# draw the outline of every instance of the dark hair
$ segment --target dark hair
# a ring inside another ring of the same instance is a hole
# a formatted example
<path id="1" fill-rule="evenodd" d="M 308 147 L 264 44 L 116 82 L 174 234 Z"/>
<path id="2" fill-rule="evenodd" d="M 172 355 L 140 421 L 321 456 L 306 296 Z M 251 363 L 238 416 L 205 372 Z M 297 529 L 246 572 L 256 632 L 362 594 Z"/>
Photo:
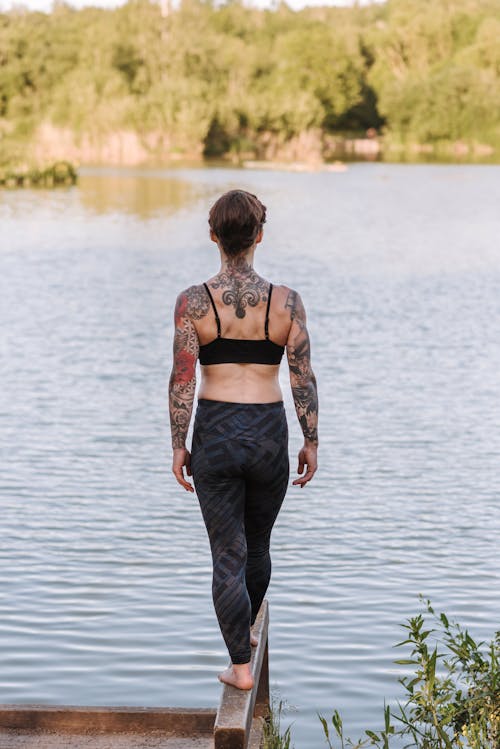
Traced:
<path id="1" fill-rule="evenodd" d="M 254 242 L 259 232 L 266 220 L 266 208 L 255 195 L 243 190 L 230 190 L 222 195 L 211 207 L 208 220 L 211 230 L 215 233 L 227 255 L 234 256 L 250 247 Z"/>

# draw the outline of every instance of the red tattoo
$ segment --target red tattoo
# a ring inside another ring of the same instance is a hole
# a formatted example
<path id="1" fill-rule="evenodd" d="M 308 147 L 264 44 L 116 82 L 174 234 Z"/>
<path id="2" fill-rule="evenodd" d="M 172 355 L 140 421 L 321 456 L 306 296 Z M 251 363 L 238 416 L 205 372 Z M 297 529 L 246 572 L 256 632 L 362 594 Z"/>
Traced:
<path id="1" fill-rule="evenodd" d="M 180 350 L 175 357 L 175 380 L 180 383 L 188 383 L 193 377 L 197 358 L 185 350 Z"/>

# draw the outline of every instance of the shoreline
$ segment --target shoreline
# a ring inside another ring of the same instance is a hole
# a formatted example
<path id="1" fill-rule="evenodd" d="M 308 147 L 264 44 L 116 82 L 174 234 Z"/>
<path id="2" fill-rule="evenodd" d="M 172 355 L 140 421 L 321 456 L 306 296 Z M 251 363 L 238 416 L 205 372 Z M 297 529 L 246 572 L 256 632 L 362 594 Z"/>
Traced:
<path id="1" fill-rule="evenodd" d="M 68 128 L 58 127 L 49 122 L 42 122 L 24 144 L 12 141 L 10 158 L 6 158 L 2 171 L 26 169 L 45 169 L 57 162 L 68 162 L 75 165 L 121 166 L 125 167 L 174 166 L 180 164 L 233 166 L 247 168 L 283 168 L 291 171 L 344 170 L 346 164 L 354 162 L 409 163 L 457 163 L 500 164 L 500 149 L 473 139 L 424 143 L 401 139 L 395 135 L 368 130 L 365 134 L 347 133 L 331 134 L 314 127 L 284 141 L 278 133 L 264 132 L 241 148 L 237 141 L 221 154 L 207 153 L 201 142 L 188 147 L 177 147 L 169 140 L 168 133 L 161 131 L 142 133 L 132 130 L 117 130 L 107 133 L 78 133 Z"/>

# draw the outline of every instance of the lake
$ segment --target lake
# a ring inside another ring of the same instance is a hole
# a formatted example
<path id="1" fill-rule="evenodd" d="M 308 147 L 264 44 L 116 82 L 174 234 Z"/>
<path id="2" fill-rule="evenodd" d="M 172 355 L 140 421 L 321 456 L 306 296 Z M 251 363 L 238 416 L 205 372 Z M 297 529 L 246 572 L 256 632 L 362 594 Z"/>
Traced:
<path id="1" fill-rule="evenodd" d="M 272 535 L 273 574 L 270 589 L 270 689 L 287 704 L 282 726 L 292 723 L 294 749 L 319 749 L 326 745 L 316 711 L 328 716 L 338 708 L 351 739 L 381 726 L 384 698 L 392 705 L 403 692 L 396 679 L 409 672 L 392 662 L 408 653 L 392 647 L 403 638 L 402 622 L 422 611 L 421 594 L 480 639 L 491 640 L 500 620 L 499 466 L 500 334 L 500 166 L 456 165 L 351 163 L 346 172 L 291 173 L 230 168 L 82 169 L 79 185 L 70 188 L 0 192 L 0 302 L 2 387 L 0 391 L 0 645 L 1 649 L 0 702 L 93 705 L 217 706 L 221 688 L 216 676 L 229 662 L 211 602 L 211 554 L 196 495 L 186 493 L 172 478 L 167 391 L 171 365 L 174 302 L 179 291 L 218 272 L 218 251 L 208 237 L 207 210 L 222 192 L 238 186 L 256 193 L 269 209 L 264 237 L 255 254 L 255 269 L 270 280 L 298 288 L 306 306 L 320 406 L 319 472 L 305 490 L 290 486 Z M 290 430 L 291 483 L 301 442 L 284 358 L 280 374 Z"/>

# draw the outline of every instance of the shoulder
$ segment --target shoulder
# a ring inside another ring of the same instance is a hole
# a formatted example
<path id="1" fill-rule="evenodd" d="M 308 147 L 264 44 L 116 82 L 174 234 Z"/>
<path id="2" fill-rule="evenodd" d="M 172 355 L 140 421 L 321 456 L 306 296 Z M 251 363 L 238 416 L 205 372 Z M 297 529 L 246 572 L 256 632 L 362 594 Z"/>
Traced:
<path id="1" fill-rule="evenodd" d="M 273 295 L 276 293 L 278 303 L 283 309 L 292 321 L 296 319 L 305 319 L 305 311 L 302 299 L 298 291 L 284 284 L 282 284 L 273 286 Z"/>
<path id="2" fill-rule="evenodd" d="M 195 284 L 185 289 L 178 294 L 175 307 L 175 314 L 176 320 L 182 317 L 187 317 L 193 319 L 199 319 L 207 314 L 210 302 L 203 284 Z"/>

